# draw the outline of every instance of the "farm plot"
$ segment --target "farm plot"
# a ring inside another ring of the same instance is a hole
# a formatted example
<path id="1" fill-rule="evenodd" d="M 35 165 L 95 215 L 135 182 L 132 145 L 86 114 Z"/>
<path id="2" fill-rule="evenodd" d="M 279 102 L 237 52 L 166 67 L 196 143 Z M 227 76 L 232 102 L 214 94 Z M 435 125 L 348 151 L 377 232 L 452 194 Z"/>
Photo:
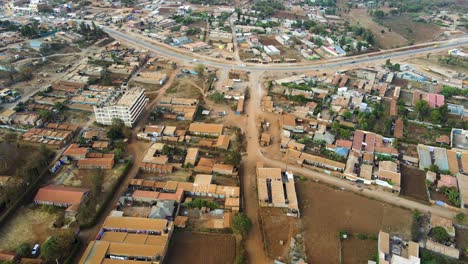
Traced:
<path id="1" fill-rule="evenodd" d="M 165 263 L 169 264 L 184 263 L 216 264 L 221 263 L 233 263 L 236 253 L 236 243 L 233 235 L 200 233 L 190 232 L 175 232 L 171 240 L 171 243 Z"/>
<path id="2" fill-rule="evenodd" d="M 406 210 L 380 202 L 363 197 L 353 193 L 336 189 L 317 183 L 308 181 L 299 183 L 297 187 L 299 201 L 302 203 L 302 215 L 306 250 L 309 263 L 338 263 L 339 244 L 338 233 L 343 230 L 353 234 L 360 233 L 377 236 L 379 230 L 398 233 L 407 240 L 411 235 L 412 215 L 410 211 Z M 368 245 L 362 247 L 358 257 L 372 256 L 376 249 Z M 359 247 L 353 243 L 361 243 L 360 239 L 355 241 L 345 242 L 348 248 Z M 351 258 L 348 264 L 355 259 Z M 345 249 L 345 255 L 348 249 Z"/>
<path id="3" fill-rule="evenodd" d="M 416 168 L 412 168 L 404 165 L 401 168 L 401 190 L 400 194 L 403 196 L 409 197 L 416 200 L 424 202 L 428 202 L 428 199 L 425 182 L 425 172 Z"/>

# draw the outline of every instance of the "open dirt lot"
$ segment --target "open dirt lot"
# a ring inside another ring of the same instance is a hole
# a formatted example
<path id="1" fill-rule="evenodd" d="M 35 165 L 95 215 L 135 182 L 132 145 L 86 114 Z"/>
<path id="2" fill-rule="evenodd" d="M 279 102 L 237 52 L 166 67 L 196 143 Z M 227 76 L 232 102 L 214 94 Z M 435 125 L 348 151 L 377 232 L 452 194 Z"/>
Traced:
<path id="1" fill-rule="evenodd" d="M 52 235 L 54 231 L 51 227 L 56 218 L 56 213 L 49 213 L 41 208 L 36 206 L 31 205 L 31 206 L 21 208 L 10 220 L 7 224 L 0 229 L 0 250 L 14 250 L 22 243 L 28 243 L 33 244 L 38 243 L 42 243 L 46 240 L 48 236 Z"/>
<path id="2" fill-rule="evenodd" d="M 395 232 L 403 236 L 403 238 L 410 238 L 411 233 L 412 215 L 410 211 L 399 208 L 373 200 L 368 199 L 353 193 L 332 188 L 324 185 L 309 181 L 297 183 L 298 198 L 302 203 L 302 215 L 306 250 L 309 263 L 338 263 L 339 242 L 338 237 L 338 233 L 341 229 L 351 233 L 363 233 L 377 235 L 380 229 L 389 232 Z M 359 257 L 372 256 L 376 249 L 366 245 L 360 248 Z M 347 243 L 346 247 L 357 248 L 358 246 Z"/>
<path id="3" fill-rule="evenodd" d="M 348 17 L 352 25 L 359 25 L 363 27 L 371 30 L 376 37 L 379 44 L 382 48 L 386 49 L 398 47 L 403 46 L 408 44 L 408 41 L 402 36 L 396 32 L 392 28 L 392 32 L 388 32 L 388 28 L 384 26 L 380 25 L 374 21 L 372 17 L 368 14 L 366 9 L 350 9 L 352 10 L 348 13 Z M 383 35 L 381 32 L 383 29 L 385 32 Z"/>
<path id="4" fill-rule="evenodd" d="M 417 200 L 421 202 L 428 202 L 428 199 L 425 182 L 426 177 L 425 176 L 425 172 L 416 168 L 409 167 L 402 165 L 401 168 L 401 188 L 400 195 L 408 197 Z"/>
<path id="5" fill-rule="evenodd" d="M 198 86 L 195 82 L 190 79 L 194 78 L 192 79 L 196 79 L 199 77 L 193 76 L 188 76 L 190 77 L 185 77 L 177 79 L 173 84 L 166 92 L 166 96 L 174 97 L 179 98 L 198 98 L 201 94 L 202 96 L 203 87 Z"/>
<path id="6" fill-rule="evenodd" d="M 468 229 L 456 228 L 456 240 L 457 248 L 461 249 L 464 249 L 468 247 Z M 461 260 L 468 261 L 468 252 L 463 252 L 463 250 L 461 252 Z"/>
<path id="7" fill-rule="evenodd" d="M 365 239 L 367 240 L 360 240 L 354 237 L 352 237 L 343 241 L 342 242 L 342 254 L 343 264 L 367 263 L 367 261 L 371 259 L 376 254 L 377 250 L 377 240 Z"/>
<path id="8" fill-rule="evenodd" d="M 192 232 L 178 232 L 173 234 L 173 235 L 167 256 L 164 262 L 168 264 L 188 263 L 199 264 L 206 264 L 233 263 L 236 253 L 236 245 L 234 236 L 232 235 L 196 233 Z"/>
<path id="9" fill-rule="evenodd" d="M 272 208 L 264 207 L 259 209 L 261 220 L 262 231 L 264 238 L 264 242 L 268 255 L 273 259 L 278 259 L 278 257 L 285 257 L 288 252 L 289 247 L 292 236 L 293 237 L 300 231 L 298 226 L 299 222 L 297 218 L 289 217 L 285 214 L 282 209 L 278 208 Z"/>
<path id="10" fill-rule="evenodd" d="M 393 32 L 397 33 L 405 38 L 410 41 L 413 41 L 415 44 L 425 42 L 432 41 L 438 37 L 443 31 L 440 27 L 434 24 L 417 22 L 413 21 L 408 15 L 402 15 L 383 19 L 382 23 L 386 28 L 391 28 Z"/>

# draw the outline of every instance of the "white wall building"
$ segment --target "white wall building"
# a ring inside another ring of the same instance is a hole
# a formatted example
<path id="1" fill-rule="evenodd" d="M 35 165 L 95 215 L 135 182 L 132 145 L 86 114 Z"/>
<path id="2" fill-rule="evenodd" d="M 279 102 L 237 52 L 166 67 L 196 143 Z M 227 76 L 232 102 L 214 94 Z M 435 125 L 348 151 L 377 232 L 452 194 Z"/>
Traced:
<path id="1" fill-rule="evenodd" d="M 113 119 L 120 119 L 124 121 L 126 127 L 132 127 L 142 113 L 148 101 L 144 93 L 144 89 L 140 88 L 135 88 L 130 90 L 125 91 L 123 95 L 116 99 L 94 107 L 94 111 L 97 123 L 107 125 L 111 125 Z"/>

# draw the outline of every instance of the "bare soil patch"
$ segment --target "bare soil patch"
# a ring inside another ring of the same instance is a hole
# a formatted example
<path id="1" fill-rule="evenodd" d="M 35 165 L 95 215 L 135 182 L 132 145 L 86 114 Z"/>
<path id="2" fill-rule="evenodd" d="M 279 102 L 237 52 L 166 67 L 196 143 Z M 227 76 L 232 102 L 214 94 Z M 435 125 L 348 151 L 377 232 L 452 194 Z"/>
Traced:
<path id="1" fill-rule="evenodd" d="M 282 209 L 278 208 L 273 208 L 263 207 L 259 209 L 261 225 L 263 235 L 263 239 L 266 249 L 268 256 L 273 259 L 284 258 L 288 252 L 289 246 L 292 238 L 299 232 L 298 223 L 298 218 L 288 217 Z"/>
<path id="2" fill-rule="evenodd" d="M 338 233 L 341 229 L 351 233 L 363 233 L 377 235 L 380 229 L 389 232 L 395 232 L 407 239 L 411 236 L 412 213 L 409 211 L 374 200 L 368 199 L 353 193 L 336 189 L 315 182 L 308 181 L 297 184 L 298 197 L 302 204 L 302 213 L 305 243 L 307 254 L 308 262 L 313 263 L 338 263 L 339 242 Z M 369 248 L 368 253 L 364 252 L 361 254 L 373 255 Z"/>
<path id="3" fill-rule="evenodd" d="M 167 256 L 164 262 L 170 264 L 186 263 L 201 264 L 233 263 L 236 255 L 236 244 L 234 236 L 229 234 L 213 234 L 189 232 L 175 232 L 173 235 Z"/>
<path id="4" fill-rule="evenodd" d="M 48 236 L 52 235 L 55 229 L 51 228 L 57 216 L 55 213 L 50 213 L 37 206 L 27 206 L 19 209 L 17 213 L 10 219 L 7 224 L 0 229 L 0 250 L 14 250 L 22 243 L 28 243 L 33 244 L 37 243 L 41 244 L 46 240 Z"/>
<path id="5" fill-rule="evenodd" d="M 407 15 L 404 15 L 387 18 L 381 20 L 384 27 L 391 28 L 392 32 L 394 32 L 415 43 L 419 43 L 431 41 L 437 38 L 443 31 L 443 29 L 435 24 L 429 23 L 416 22 L 412 20 L 412 18 Z"/>
<path id="6" fill-rule="evenodd" d="M 428 202 L 428 199 L 425 182 L 425 172 L 416 168 L 409 167 L 402 164 L 401 169 L 401 188 L 400 195 L 409 197 L 417 200 L 423 202 Z"/>
<path id="7" fill-rule="evenodd" d="M 461 260 L 468 261 L 468 253 L 465 249 L 468 247 L 468 229 L 456 228 L 456 234 L 455 241 L 456 239 L 457 248 L 462 249 L 461 252 Z"/>
<path id="8" fill-rule="evenodd" d="M 352 10 L 348 13 L 348 17 L 352 25 L 359 25 L 363 27 L 371 30 L 376 37 L 379 44 L 382 48 L 386 49 L 399 47 L 404 46 L 408 44 L 408 40 L 398 33 L 392 29 L 392 31 L 388 33 L 388 28 L 384 26 L 380 25 L 374 21 L 372 17 L 368 14 L 366 9 L 350 9 Z M 382 30 L 386 31 L 382 34 Z"/>
<path id="9" fill-rule="evenodd" d="M 367 263 L 368 260 L 372 259 L 377 252 L 377 241 L 369 239 L 364 240 L 360 240 L 354 237 L 350 238 L 342 241 L 342 256 L 343 264 Z"/>

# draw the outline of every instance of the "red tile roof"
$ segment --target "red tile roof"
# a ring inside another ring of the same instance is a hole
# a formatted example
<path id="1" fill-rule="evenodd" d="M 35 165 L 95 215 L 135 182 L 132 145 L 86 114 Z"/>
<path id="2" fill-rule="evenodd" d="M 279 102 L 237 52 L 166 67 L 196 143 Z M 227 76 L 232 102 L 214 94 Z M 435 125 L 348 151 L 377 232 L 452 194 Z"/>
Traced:
<path id="1" fill-rule="evenodd" d="M 45 203 L 62 204 L 71 205 L 80 204 L 86 193 L 89 192 L 89 189 L 68 187 L 62 186 L 50 185 L 39 189 L 34 199 L 35 203 Z"/>

